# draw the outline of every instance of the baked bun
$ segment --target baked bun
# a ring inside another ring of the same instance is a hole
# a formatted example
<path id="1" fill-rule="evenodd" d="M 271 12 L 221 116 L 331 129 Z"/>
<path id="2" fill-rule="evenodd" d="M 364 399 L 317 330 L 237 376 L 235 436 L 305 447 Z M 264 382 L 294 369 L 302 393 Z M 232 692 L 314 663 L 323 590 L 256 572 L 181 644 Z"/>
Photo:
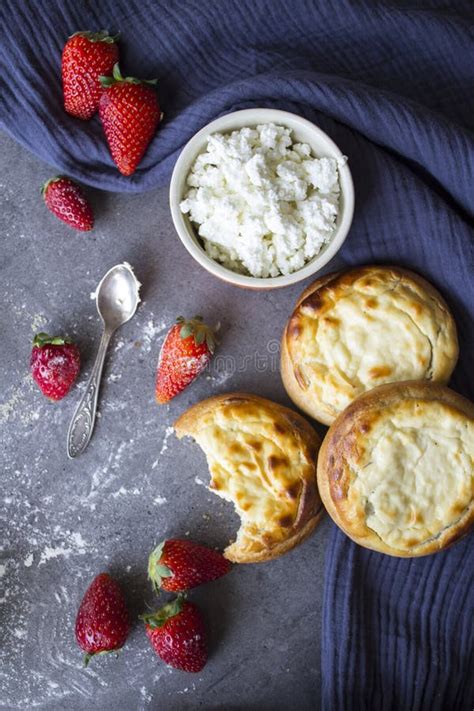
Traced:
<path id="1" fill-rule="evenodd" d="M 306 421 L 298 414 L 285 407 L 257 396 L 243 393 L 231 393 L 210 398 L 193 406 L 178 419 L 174 426 L 178 437 L 192 436 L 206 454 L 211 475 L 210 490 L 233 504 L 242 521 L 236 540 L 223 553 L 231 561 L 245 563 L 270 560 L 292 549 L 312 532 L 322 515 L 323 509 L 317 488 L 316 467 L 320 438 Z"/>
<path id="2" fill-rule="evenodd" d="M 457 361 L 458 345 L 454 320 L 443 298 L 429 283 L 414 273 L 397 267 L 366 266 L 322 277 L 309 286 L 300 298 L 287 324 L 283 335 L 281 353 L 281 372 L 284 385 L 290 397 L 302 410 L 321 422 L 329 425 L 346 406 L 360 394 L 384 383 L 408 380 L 423 380 L 447 383 Z"/>
<path id="3" fill-rule="evenodd" d="M 399 557 L 412 557 L 435 553 L 445 548 L 467 533 L 474 521 L 473 491 L 474 475 L 474 404 L 444 386 L 417 381 L 384 385 L 360 396 L 336 420 L 330 428 L 321 447 L 318 465 L 318 486 L 325 507 L 337 525 L 354 541 L 368 548 Z"/>

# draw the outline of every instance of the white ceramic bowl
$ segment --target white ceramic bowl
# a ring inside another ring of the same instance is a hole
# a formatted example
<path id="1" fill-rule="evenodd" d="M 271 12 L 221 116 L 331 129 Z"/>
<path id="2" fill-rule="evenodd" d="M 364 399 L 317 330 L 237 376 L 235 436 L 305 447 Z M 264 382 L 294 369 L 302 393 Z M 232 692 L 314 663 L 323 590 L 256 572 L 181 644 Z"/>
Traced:
<path id="1" fill-rule="evenodd" d="M 347 163 L 339 168 L 340 192 L 339 212 L 334 232 L 328 244 L 324 246 L 320 253 L 299 270 L 288 275 L 266 278 L 260 278 L 239 274 L 225 267 L 207 255 L 188 216 L 182 213 L 179 206 L 188 188 L 186 181 L 197 156 L 206 150 L 208 135 L 218 132 L 226 133 L 243 128 L 271 122 L 290 128 L 295 141 L 309 144 L 315 157 L 332 157 L 338 159 L 344 156 L 334 142 L 320 129 L 309 121 L 294 114 L 278 110 L 261 108 L 237 111 L 223 116 L 210 123 L 198 132 L 184 147 L 175 165 L 170 183 L 170 205 L 173 222 L 179 237 L 188 251 L 200 265 L 214 275 L 237 286 L 254 289 L 267 289 L 287 286 L 303 280 L 315 274 L 334 257 L 343 244 L 351 225 L 354 206 L 354 194 L 352 178 Z"/>

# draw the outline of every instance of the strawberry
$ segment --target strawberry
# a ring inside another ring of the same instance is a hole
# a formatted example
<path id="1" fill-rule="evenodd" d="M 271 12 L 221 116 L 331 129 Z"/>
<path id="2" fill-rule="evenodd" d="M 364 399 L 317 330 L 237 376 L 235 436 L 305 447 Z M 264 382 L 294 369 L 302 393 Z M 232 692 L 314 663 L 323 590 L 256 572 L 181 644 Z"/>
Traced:
<path id="1" fill-rule="evenodd" d="M 64 107 L 68 113 L 78 118 L 86 120 L 91 118 L 98 109 L 99 105 L 99 100 L 103 90 L 98 77 L 111 73 L 120 56 L 116 42 L 118 36 L 110 37 L 106 31 L 96 33 L 90 32 L 78 32 L 70 36 L 64 47 L 62 57 L 62 72 Z"/>
<path id="2" fill-rule="evenodd" d="M 182 597 L 178 597 L 166 605 L 157 612 L 141 616 L 145 623 L 146 633 L 155 651 L 165 663 L 177 669 L 189 672 L 200 672 L 207 662 L 207 643 L 205 627 L 198 607 L 194 604 L 186 601 Z"/>
<path id="3" fill-rule="evenodd" d="M 189 589 L 214 580 L 230 572 L 231 564 L 223 555 L 216 551 L 188 540 L 170 539 L 159 544 L 150 555 L 148 563 L 148 576 L 157 591 L 160 587 L 167 592 L 183 592 Z"/>
<path id="4" fill-rule="evenodd" d="M 92 229 L 94 223 L 94 219 L 91 207 L 81 187 L 69 178 L 62 176 L 58 176 L 45 182 L 42 188 L 42 192 L 46 206 L 55 216 L 76 230 L 84 231 L 88 231 Z"/>
<path id="5" fill-rule="evenodd" d="M 69 392 L 79 373 L 80 367 L 80 353 L 78 347 L 69 340 L 61 337 L 51 337 L 44 333 L 39 333 L 34 337 L 30 363 L 33 378 L 46 396 L 52 400 L 60 400 Z"/>
<path id="6" fill-rule="evenodd" d="M 180 316 L 175 324 L 168 333 L 161 349 L 157 370 L 155 394 L 157 402 L 162 404 L 167 402 L 178 394 L 198 376 L 207 366 L 215 349 L 215 340 L 213 331 L 203 323 L 201 316 L 196 316 L 192 319 L 186 320 Z"/>
<path id="7" fill-rule="evenodd" d="M 115 64 L 112 76 L 101 77 L 101 85 L 105 88 L 99 102 L 99 114 L 113 159 L 122 175 L 128 176 L 134 173 L 150 142 L 161 119 L 161 114 L 156 91 L 153 87 L 157 80 L 140 80 L 130 77 L 123 78 L 120 72 L 119 65 Z"/>
<path id="8" fill-rule="evenodd" d="M 121 589 L 117 582 L 107 573 L 101 573 L 95 577 L 85 594 L 80 605 L 76 619 L 75 632 L 77 643 L 86 654 L 84 659 L 85 667 L 94 655 L 117 651 L 124 645 L 130 630 L 130 622 L 125 600 Z"/>

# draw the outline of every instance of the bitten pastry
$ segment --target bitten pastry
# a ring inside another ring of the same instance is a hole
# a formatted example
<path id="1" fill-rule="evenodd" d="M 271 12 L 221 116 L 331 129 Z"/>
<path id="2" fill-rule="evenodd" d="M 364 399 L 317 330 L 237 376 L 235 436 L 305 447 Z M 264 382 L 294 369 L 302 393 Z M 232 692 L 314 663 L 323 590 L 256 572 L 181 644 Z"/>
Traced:
<path id="1" fill-rule="evenodd" d="M 315 281 L 301 296 L 287 324 L 283 335 L 281 353 L 281 375 L 288 394 L 299 408 L 324 424 L 331 424 L 340 412 L 360 394 L 384 383 L 408 380 L 423 380 L 447 383 L 457 361 L 458 345 L 455 323 L 449 309 L 440 295 L 426 280 L 407 270 L 396 267 L 367 266 L 328 275 Z"/>
<path id="2" fill-rule="evenodd" d="M 467 533 L 474 521 L 474 404 L 442 385 L 413 381 L 384 385 L 360 396 L 339 416 L 330 428 L 321 447 L 318 465 L 318 484 L 323 503 L 336 524 L 356 542 L 368 548 L 399 557 L 412 557 L 435 553 L 445 548 Z"/>
<path id="3" fill-rule="evenodd" d="M 236 540 L 223 553 L 229 560 L 241 563 L 258 562 L 272 559 L 292 549 L 312 532 L 322 516 L 323 509 L 317 488 L 316 467 L 320 439 L 313 429 L 300 415 L 281 405 L 254 395 L 239 393 L 233 393 L 210 398 L 193 406 L 178 419 L 174 426 L 178 437 L 192 436 L 206 454 L 211 475 L 210 490 L 233 504 L 242 521 Z"/>

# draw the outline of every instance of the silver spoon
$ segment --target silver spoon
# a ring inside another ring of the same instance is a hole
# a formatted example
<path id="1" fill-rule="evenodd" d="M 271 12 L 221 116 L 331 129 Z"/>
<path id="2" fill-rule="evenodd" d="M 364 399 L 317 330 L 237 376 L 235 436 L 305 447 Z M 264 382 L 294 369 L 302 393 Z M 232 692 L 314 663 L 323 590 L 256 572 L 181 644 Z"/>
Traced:
<path id="1" fill-rule="evenodd" d="M 67 450 L 69 458 L 74 458 L 83 452 L 90 441 L 94 427 L 100 382 L 106 353 L 111 337 L 117 329 L 131 319 L 135 313 L 139 302 L 139 289 L 140 285 L 128 263 L 124 263 L 115 266 L 108 271 L 99 284 L 95 292 L 96 306 L 104 328 L 95 362 L 83 396 L 72 419 L 67 436 Z"/>

